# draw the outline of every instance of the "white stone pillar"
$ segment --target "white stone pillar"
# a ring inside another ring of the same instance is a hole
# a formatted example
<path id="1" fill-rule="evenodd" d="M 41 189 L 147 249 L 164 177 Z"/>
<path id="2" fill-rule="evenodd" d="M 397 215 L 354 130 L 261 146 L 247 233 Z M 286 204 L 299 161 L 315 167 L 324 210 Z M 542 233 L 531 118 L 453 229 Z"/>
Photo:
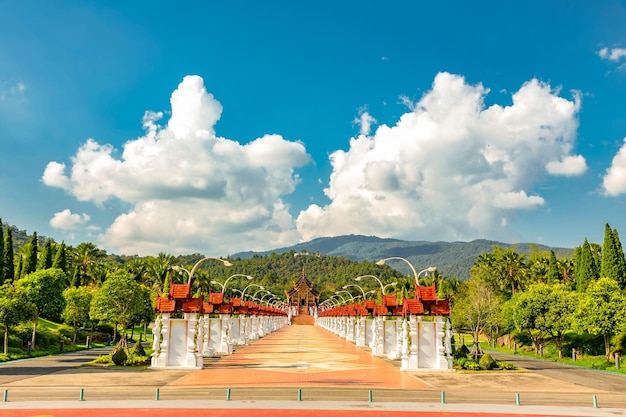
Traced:
<path id="1" fill-rule="evenodd" d="M 418 347 L 419 340 L 418 331 L 418 322 L 415 315 L 410 315 L 409 320 L 409 333 L 410 343 L 408 351 L 408 355 L 407 359 L 402 362 L 401 370 L 416 370 L 419 368 Z M 421 322 L 421 317 L 419 319 Z"/>
<path id="2" fill-rule="evenodd" d="M 366 317 L 362 316 L 361 316 L 357 318 L 357 322 L 356 326 L 357 328 L 356 333 L 356 346 L 359 347 L 365 347 L 366 345 Z"/>
<path id="3" fill-rule="evenodd" d="M 374 341 L 374 345 L 372 348 L 372 355 L 377 356 L 383 356 L 384 354 L 385 331 L 384 326 L 384 317 L 380 316 L 376 316 L 374 320 L 375 328 Z"/>
<path id="4" fill-rule="evenodd" d="M 229 314 L 224 314 L 220 315 L 221 323 L 221 333 L 220 344 L 218 348 L 216 353 L 221 354 L 233 354 L 232 344 L 230 339 L 231 325 L 231 320 Z"/>

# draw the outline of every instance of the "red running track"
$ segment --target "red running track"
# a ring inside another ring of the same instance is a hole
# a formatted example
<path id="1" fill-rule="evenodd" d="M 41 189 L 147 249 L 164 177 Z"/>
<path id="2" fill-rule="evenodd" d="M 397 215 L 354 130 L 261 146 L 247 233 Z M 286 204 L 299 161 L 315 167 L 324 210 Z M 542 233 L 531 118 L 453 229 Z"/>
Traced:
<path id="1" fill-rule="evenodd" d="M 251 417 L 323 417 L 402 417 L 406 416 L 435 417 L 475 417 L 488 415 L 492 417 L 565 417 L 561 415 L 557 416 L 553 415 L 488 413 L 442 412 L 406 411 L 380 410 L 330 410 L 308 409 L 217 409 L 182 408 L 157 409 L 153 408 L 121 409 L 117 408 L 101 408 L 91 409 L 82 408 L 78 409 L 56 409 L 48 411 L 43 409 L 26 409 L 0 410 L 0 417 L 123 417 L 136 417 L 140 416 L 161 417 L 209 417 L 236 417 L 240 416 Z"/>

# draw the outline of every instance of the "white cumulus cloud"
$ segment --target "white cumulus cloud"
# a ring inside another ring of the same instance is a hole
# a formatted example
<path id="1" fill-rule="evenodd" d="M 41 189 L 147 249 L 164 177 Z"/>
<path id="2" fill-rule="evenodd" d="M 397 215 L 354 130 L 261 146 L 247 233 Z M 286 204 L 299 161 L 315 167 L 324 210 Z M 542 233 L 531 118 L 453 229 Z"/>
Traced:
<path id="1" fill-rule="evenodd" d="M 558 161 L 551 161 L 546 164 L 546 169 L 549 173 L 554 175 L 573 176 L 581 175 L 587 171 L 587 167 L 586 162 L 584 157 L 580 155 L 573 156 L 569 155 Z"/>
<path id="2" fill-rule="evenodd" d="M 182 253 L 199 252 L 207 254 L 225 254 L 244 246 L 250 249 L 293 243 L 299 240 L 294 224 L 281 197 L 294 191 L 299 179 L 293 170 L 311 162 L 303 143 L 285 140 L 280 135 L 266 135 L 246 144 L 217 136 L 214 127 L 221 115 L 222 106 L 206 89 L 200 76 L 186 76 L 171 96 L 171 116 L 165 127 L 158 124 L 163 112 L 146 111 L 143 121 L 145 136 L 124 143 L 121 154 L 112 145 L 99 143 L 92 139 L 87 140 L 71 159 L 71 167 L 59 162 L 50 162 L 43 173 L 44 184 L 61 188 L 81 201 L 89 201 L 102 206 L 113 198 L 129 204 L 131 208 L 117 218 L 102 236 L 104 245 L 125 254 L 153 254 L 159 251 Z"/>
<path id="3" fill-rule="evenodd" d="M 55 213 L 53 217 L 49 222 L 51 226 L 58 229 L 67 230 L 75 230 L 82 226 L 86 225 L 90 221 L 90 216 L 86 214 L 80 214 L 72 213 L 69 208 L 62 211 Z"/>
<path id="4" fill-rule="evenodd" d="M 394 126 L 380 125 L 371 136 L 360 135 L 350 140 L 348 151 L 338 150 L 329 155 L 333 170 L 325 193 L 331 201 L 327 206 L 311 205 L 297 217 L 298 230 L 305 240 L 320 236 L 330 236 L 355 233 L 417 240 L 460 240 L 482 237 L 509 239 L 517 237 L 511 229 L 509 218 L 519 209 L 532 209 L 545 204 L 544 198 L 533 190 L 549 175 L 577 175 L 585 172 L 586 164 L 582 156 L 571 154 L 576 140 L 581 95 L 575 92 L 571 101 L 559 96 L 560 91 L 535 79 L 526 82 L 512 96 L 512 104 L 485 106 L 484 100 L 489 90 L 481 85 L 469 85 L 462 76 L 439 72 L 431 88 L 416 104 L 406 101 L 410 111 L 401 116 Z"/>
<path id="5" fill-rule="evenodd" d="M 624 143 L 613 159 L 611 165 L 607 170 L 603 180 L 603 187 L 605 195 L 612 196 L 617 196 L 622 194 L 626 194 L 626 137 Z"/>

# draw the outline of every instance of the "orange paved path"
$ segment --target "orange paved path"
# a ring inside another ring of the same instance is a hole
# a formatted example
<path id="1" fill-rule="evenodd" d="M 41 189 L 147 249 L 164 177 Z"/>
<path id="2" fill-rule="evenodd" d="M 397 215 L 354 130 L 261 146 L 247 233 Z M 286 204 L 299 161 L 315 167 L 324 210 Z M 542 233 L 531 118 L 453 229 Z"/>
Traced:
<path id="1" fill-rule="evenodd" d="M 411 374 L 402 372 L 396 367 L 379 358 L 374 357 L 368 352 L 318 326 L 302 325 L 292 325 L 283 328 L 243 348 L 202 370 L 183 377 L 171 384 L 173 386 L 220 386 L 224 387 L 287 386 L 320 386 L 329 387 L 421 389 L 429 386 Z"/>

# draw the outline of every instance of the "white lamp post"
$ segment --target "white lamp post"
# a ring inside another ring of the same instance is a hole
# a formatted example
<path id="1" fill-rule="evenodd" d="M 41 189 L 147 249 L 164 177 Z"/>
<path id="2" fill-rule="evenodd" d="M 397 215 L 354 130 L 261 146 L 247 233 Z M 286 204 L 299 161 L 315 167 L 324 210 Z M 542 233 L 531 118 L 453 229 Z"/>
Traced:
<path id="1" fill-rule="evenodd" d="M 355 281 L 360 281 L 364 278 L 374 278 L 380 285 L 382 293 L 382 295 L 385 295 L 385 287 L 386 287 L 379 278 L 373 275 L 362 275 L 364 276 L 359 276 L 355 278 Z M 394 285 L 398 283 L 396 282 L 392 284 Z"/>
<path id="2" fill-rule="evenodd" d="M 232 266 L 232 263 L 224 259 L 213 257 L 204 257 L 195 263 L 191 270 L 191 271 L 179 266 L 173 266 L 172 269 L 179 272 L 184 271 L 188 273 L 188 285 L 191 285 L 192 279 L 195 271 L 202 262 L 206 260 L 216 260 L 221 262 L 225 265 L 224 266 L 228 267 Z"/>
<path id="3" fill-rule="evenodd" d="M 393 260 L 399 260 L 403 261 L 408 264 L 410 268 L 413 273 L 415 281 L 415 285 L 419 287 L 419 275 L 425 272 L 432 272 L 436 270 L 436 267 L 431 266 L 417 273 L 414 267 L 407 259 L 400 257 L 390 257 L 388 258 L 382 259 L 376 262 L 377 265 L 384 265 L 386 261 Z"/>
<path id="4" fill-rule="evenodd" d="M 238 277 L 245 277 L 249 280 L 255 279 L 252 276 L 244 274 L 235 274 L 228 277 L 223 284 L 217 281 L 213 280 L 212 279 L 211 284 L 218 284 L 220 285 L 222 289 L 222 293 L 224 293 L 227 285 L 229 281 L 233 278 Z"/>

